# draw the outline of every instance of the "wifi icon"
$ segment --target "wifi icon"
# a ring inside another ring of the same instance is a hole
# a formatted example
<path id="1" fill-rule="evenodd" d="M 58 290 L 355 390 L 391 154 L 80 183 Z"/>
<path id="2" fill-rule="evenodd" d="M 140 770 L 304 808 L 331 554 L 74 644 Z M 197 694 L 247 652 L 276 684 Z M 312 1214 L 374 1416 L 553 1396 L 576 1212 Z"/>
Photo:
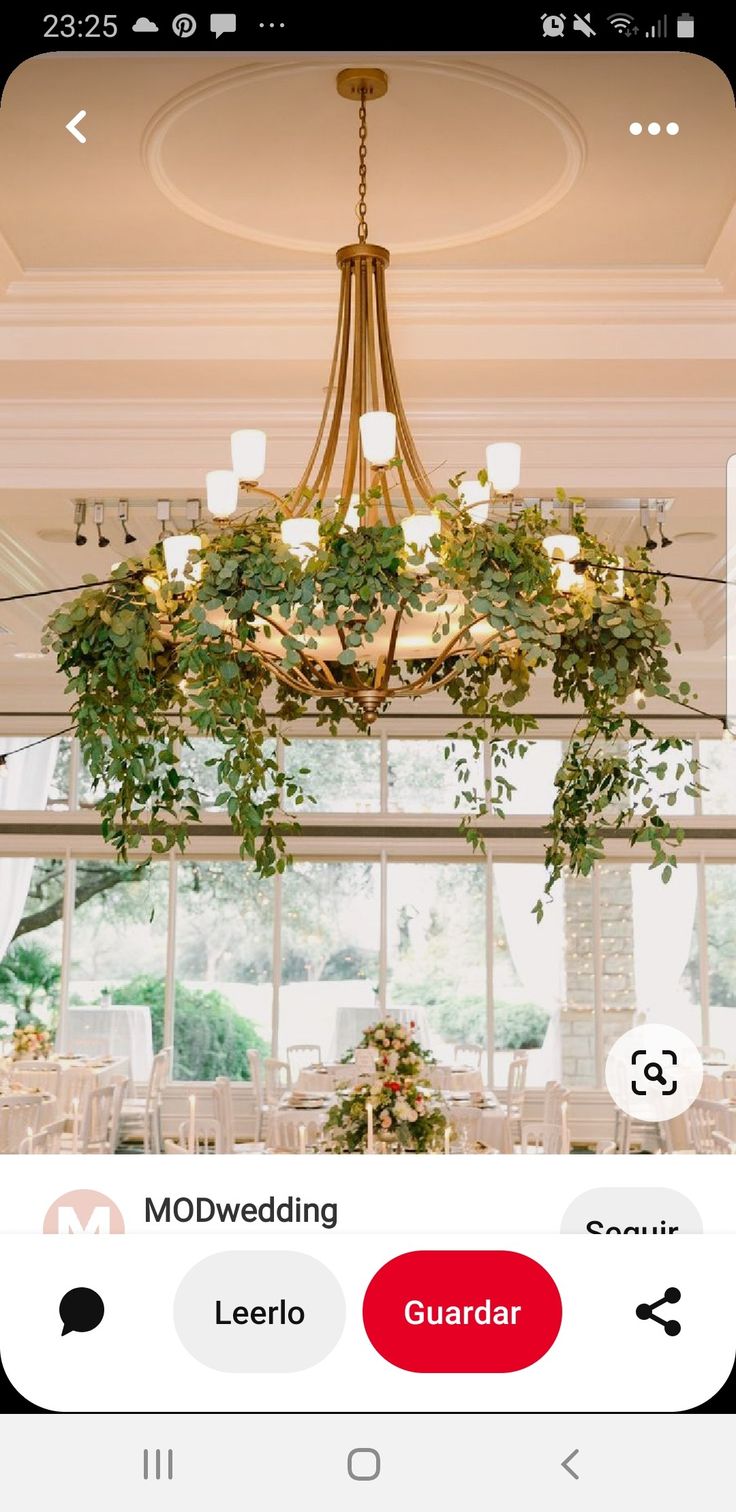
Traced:
<path id="1" fill-rule="evenodd" d="M 614 13 L 607 18 L 609 23 L 619 35 L 632 35 L 632 29 L 634 26 L 634 17 L 625 13 Z"/>

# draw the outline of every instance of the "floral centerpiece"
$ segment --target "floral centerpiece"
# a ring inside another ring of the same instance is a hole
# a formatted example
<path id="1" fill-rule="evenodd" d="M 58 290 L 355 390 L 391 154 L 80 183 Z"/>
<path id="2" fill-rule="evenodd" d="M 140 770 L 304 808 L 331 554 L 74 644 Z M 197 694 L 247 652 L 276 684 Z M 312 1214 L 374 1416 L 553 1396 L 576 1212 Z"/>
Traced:
<path id="1" fill-rule="evenodd" d="M 376 1074 L 396 1073 L 399 1077 L 416 1078 L 425 1064 L 435 1064 L 435 1058 L 429 1051 L 423 1048 L 415 1036 L 416 1022 L 412 1020 L 407 1026 L 392 1018 L 386 1018 L 368 1027 L 362 1036 L 358 1049 L 373 1049 L 376 1053 Z M 343 1059 L 343 1063 L 349 1062 L 355 1053 L 351 1050 Z"/>
<path id="2" fill-rule="evenodd" d="M 52 1038 L 50 1032 L 41 1025 L 29 1023 L 15 1028 L 13 1034 L 13 1056 L 14 1060 L 33 1059 L 44 1059 L 48 1057 L 52 1048 Z"/>
<path id="3" fill-rule="evenodd" d="M 388 1150 L 424 1153 L 442 1150 L 448 1123 L 436 1097 L 412 1078 L 394 1072 L 383 1078 L 377 1073 L 374 1080 L 361 1083 L 341 1098 L 331 1109 L 323 1132 L 322 1147 L 326 1153 L 364 1153 L 371 1147 L 377 1152 Z M 371 1135 L 369 1139 L 369 1121 L 371 1125 Z"/>

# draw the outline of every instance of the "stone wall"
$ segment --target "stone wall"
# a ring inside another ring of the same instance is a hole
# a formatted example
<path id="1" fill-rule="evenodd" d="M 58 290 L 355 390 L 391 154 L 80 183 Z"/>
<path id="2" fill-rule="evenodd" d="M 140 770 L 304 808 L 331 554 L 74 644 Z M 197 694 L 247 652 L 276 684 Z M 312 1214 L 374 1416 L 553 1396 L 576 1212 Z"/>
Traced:
<path id="1" fill-rule="evenodd" d="M 565 1085 L 592 1085 L 596 1082 L 595 1069 L 593 885 L 591 878 L 568 877 L 565 882 L 565 1008 L 561 1015 L 562 1077 Z M 604 1012 L 604 1058 L 616 1038 L 633 1026 L 635 1011 L 633 904 L 630 867 L 626 866 L 602 866 L 600 870 L 600 913 L 602 960 L 602 1001 Z"/>

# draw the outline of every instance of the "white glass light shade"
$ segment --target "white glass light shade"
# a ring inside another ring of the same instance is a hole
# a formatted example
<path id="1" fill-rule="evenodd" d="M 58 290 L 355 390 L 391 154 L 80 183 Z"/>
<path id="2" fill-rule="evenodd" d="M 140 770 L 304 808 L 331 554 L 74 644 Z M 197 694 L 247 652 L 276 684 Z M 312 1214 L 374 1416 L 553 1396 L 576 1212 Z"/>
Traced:
<path id="1" fill-rule="evenodd" d="M 264 474 L 266 463 L 266 433 L 255 429 L 243 429 L 231 434 L 231 449 L 233 470 L 239 480 L 249 483 L 256 483 Z"/>
<path id="2" fill-rule="evenodd" d="M 312 519 L 300 517 L 284 520 L 281 525 L 281 537 L 284 544 L 303 566 L 307 562 L 319 543 L 319 521 Z"/>
<path id="3" fill-rule="evenodd" d="M 401 522 L 402 529 L 407 550 L 412 555 L 423 555 L 425 565 L 436 560 L 436 555 L 430 548 L 430 539 L 440 532 L 440 519 L 434 512 L 428 514 L 415 514 L 405 517 Z"/>
<path id="4" fill-rule="evenodd" d="M 190 554 L 201 550 L 201 538 L 195 534 L 167 535 L 163 541 L 163 550 L 167 574 L 170 582 L 190 583 L 201 579 L 202 567 L 201 561 L 189 561 Z"/>
<path id="5" fill-rule="evenodd" d="M 559 591 L 566 594 L 584 587 L 584 578 L 577 573 L 573 564 L 558 558 L 553 561 L 553 569 L 555 573 L 556 585 Z"/>
<path id="6" fill-rule="evenodd" d="M 239 480 L 235 471 L 220 469 L 206 473 L 207 501 L 207 506 L 210 513 L 215 519 L 223 519 L 232 515 L 236 510 L 238 504 L 239 490 Z"/>
<path id="7" fill-rule="evenodd" d="M 550 560 L 571 562 L 580 555 L 580 542 L 578 537 L 570 533 L 557 533 L 545 537 L 543 543 L 544 548 Z"/>
<path id="8" fill-rule="evenodd" d="M 490 485 L 484 485 L 476 480 L 470 480 L 460 484 L 458 491 L 462 505 L 472 520 L 476 523 L 483 523 L 488 517 L 490 498 Z"/>
<path id="9" fill-rule="evenodd" d="M 356 529 L 361 525 L 362 521 L 359 513 L 360 495 L 355 492 L 351 497 L 350 503 L 345 514 L 343 521 L 343 528 Z"/>
<path id="10" fill-rule="evenodd" d="M 486 468 L 490 484 L 495 493 L 503 495 L 512 493 L 518 486 L 520 480 L 521 446 L 516 442 L 497 442 L 489 445 L 486 450 Z"/>
<path id="11" fill-rule="evenodd" d="M 396 455 L 396 416 L 389 411 L 370 411 L 360 416 L 360 430 L 363 453 L 367 462 L 376 467 L 385 467 Z"/>

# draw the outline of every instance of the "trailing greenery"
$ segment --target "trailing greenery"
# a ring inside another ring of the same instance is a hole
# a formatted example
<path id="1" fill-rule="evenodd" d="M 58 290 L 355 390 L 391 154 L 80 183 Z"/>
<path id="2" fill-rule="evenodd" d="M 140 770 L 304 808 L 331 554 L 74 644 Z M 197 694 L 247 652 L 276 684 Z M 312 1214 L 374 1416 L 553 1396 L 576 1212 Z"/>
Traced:
<path id="1" fill-rule="evenodd" d="M 477 525 L 458 507 L 457 480 L 433 502 L 441 520 L 430 572 L 407 550 L 399 524 L 362 524 L 352 529 L 313 506 L 320 523 L 319 546 L 303 567 L 280 539 L 281 512 L 257 512 L 203 540 L 185 583 L 166 582 L 161 548 L 117 566 L 110 585 L 91 584 L 50 618 L 44 638 L 66 678 L 84 761 L 97 785 L 103 834 L 123 860 L 148 837 L 154 853 L 184 848 L 203 801 L 196 783 L 179 765 L 179 748 L 191 735 L 217 737 L 223 752 L 213 763 L 217 800 L 262 876 L 284 869 L 295 824 L 282 810 L 306 800 L 301 777 L 279 771 L 275 742 L 308 707 L 308 696 L 273 681 L 268 657 L 277 658 L 282 674 L 305 665 L 327 628 L 337 634 L 341 649 L 330 665 L 340 697 L 317 699 L 317 719 L 334 734 L 346 724 L 365 733 L 372 718 L 351 695 L 374 686 L 376 667 L 364 652 L 400 611 L 406 622 L 417 612 L 434 614 L 437 650 L 459 626 L 481 638 L 435 668 L 429 660 L 400 668 L 405 685 L 424 669 L 430 688 L 442 683 L 462 723 L 459 732 L 477 749 L 492 739 L 492 777 L 474 792 L 466 762 L 456 761 L 465 811 L 459 825 L 473 847 L 483 848 L 482 818 L 503 815 L 512 788 L 505 771 L 510 757 L 526 750 L 537 720 L 525 711 L 538 673 L 548 674 L 557 704 L 570 707 L 578 718 L 557 775 L 546 853 L 547 893 L 566 869 L 585 876 L 603 853 L 604 831 L 627 829 L 668 881 L 682 833 L 667 817 L 680 789 L 698 791 L 698 769 L 679 737 L 656 737 L 640 717 L 625 710 L 633 692 L 687 706 L 689 686 L 674 687 L 666 656 L 668 589 L 642 550 L 628 550 L 622 583 L 605 542 L 590 534 L 581 509 L 573 521 L 584 565 L 571 591 L 563 592 L 541 542 L 554 526 L 536 507 Z M 659 793 L 669 751 L 683 752 L 671 792 Z M 363 516 L 379 499 L 374 489 L 362 499 Z"/>

